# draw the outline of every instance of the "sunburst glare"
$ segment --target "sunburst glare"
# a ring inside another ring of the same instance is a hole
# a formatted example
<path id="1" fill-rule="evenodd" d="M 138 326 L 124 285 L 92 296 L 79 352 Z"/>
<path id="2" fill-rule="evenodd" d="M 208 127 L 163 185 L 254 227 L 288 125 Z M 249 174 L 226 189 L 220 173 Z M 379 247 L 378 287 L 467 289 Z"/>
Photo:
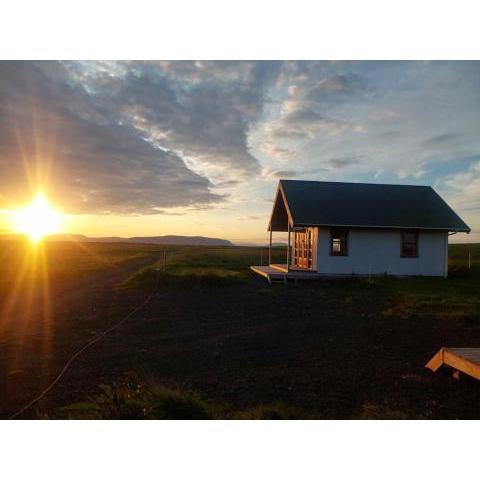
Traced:
<path id="1" fill-rule="evenodd" d="M 30 204 L 13 212 L 12 214 L 13 226 L 16 232 L 28 235 L 33 242 L 38 242 L 47 235 L 60 232 L 61 231 L 62 217 L 50 204 L 44 193 L 38 193 Z"/>

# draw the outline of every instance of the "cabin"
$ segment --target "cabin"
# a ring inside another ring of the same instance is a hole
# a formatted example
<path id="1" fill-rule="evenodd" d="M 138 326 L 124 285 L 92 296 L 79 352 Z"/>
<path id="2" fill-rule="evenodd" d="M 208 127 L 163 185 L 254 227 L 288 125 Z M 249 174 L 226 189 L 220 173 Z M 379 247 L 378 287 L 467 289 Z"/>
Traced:
<path id="1" fill-rule="evenodd" d="M 280 180 L 278 186 L 268 226 L 269 238 L 269 265 L 251 266 L 253 271 L 265 277 L 270 281 L 327 276 L 374 275 L 448 277 L 448 236 L 460 232 L 470 233 L 469 227 L 430 186 L 395 185 L 314 181 Z M 287 232 L 285 263 L 272 265 L 272 232 Z"/>

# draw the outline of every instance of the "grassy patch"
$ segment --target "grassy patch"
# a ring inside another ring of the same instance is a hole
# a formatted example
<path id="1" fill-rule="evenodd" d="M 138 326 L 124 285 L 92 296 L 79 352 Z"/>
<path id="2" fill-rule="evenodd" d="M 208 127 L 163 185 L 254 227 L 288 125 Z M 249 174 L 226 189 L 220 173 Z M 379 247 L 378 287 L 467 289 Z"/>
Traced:
<path id="1" fill-rule="evenodd" d="M 156 383 L 150 384 L 132 377 L 118 384 L 99 386 L 100 394 L 84 402 L 69 405 L 62 410 L 63 415 L 70 419 L 94 419 L 109 420 L 113 419 L 156 420 L 203 420 L 216 418 L 211 407 L 196 394 L 167 388 Z"/>
<path id="2" fill-rule="evenodd" d="M 480 316 L 480 298 L 478 291 L 480 284 L 480 269 L 467 270 L 458 267 L 447 279 L 431 278 L 387 279 L 383 286 L 389 300 L 387 308 L 382 312 L 387 316 L 396 316 L 404 318 L 413 315 L 425 315 L 445 318 L 474 319 Z"/>
<path id="3" fill-rule="evenodd" d="M 126 288 L 147 289 L 154 288 L 158 281 L 159 288 L 221 287 L 239 284 L 246 281 L 249 275 L 249 266 L 260 263 L 261 258 L 267 260 L 267 249 L 243 247 L 170 247 L 166 250 L 167 256 L 166 265 L 162 262 L 164 257 L 160 256 L 160 261 L 150 266 L 137 271 L 124 281 L 121 286 Z M 274 249 L 274 261 L 281 261 L 283 249 Z"/>
<path id="4" fill-rule="evenodd" d="M 307 414 L 300 409 L 281 403 L 269 405 L 259 405 L 243 411 L 232 410 L 223 406 L 207 402 L 194 392 L 168 388 L 151 379 L 147 381 L 133 374 L 128 374 L 119 383 L 99 386 L 100 394 L 81 402 L 72 404 L 61 409 L 55 417 L 72 419 L 95 420 L 129 419 L 136 420 L 203 420 L 224 419 L 247 420 L 289 420 L 310 418 Z M 50 418 L 47 412 L 37 412 L 37 418 L 44 419 Z"/>
<path id="5" fill-rule="evenodd" d="M 235 271 L 217 268 L 201 268 L 185 267 L 175 270 L 171 269 L 164 271 L 159 270 L 155 267 L 147 267 L 133 274 L 122 283 L 121 287 L 127 288 L 144 289 L 152 289 L 158 284 L 158 288 L 178 288 L 201 287 L 222 287 L 237 284 L 243 282 L 246 278 L 244 272 Z"/>
<path id="6" fill-rule="evenodd" d="M 28 241 L 18 240 L 0 240 L 0 292 L 12 284 L 19 282 L 20 286 L 37 287 L 47 280 L 51 283 L 83 278 L 95 273 L 112 270 L 126 262 L 142 258 L 150 254 L 149 248 L 125 244 L 104 244 L 69 242 L 50 242 L 46 241 L 35 245 Z"/>

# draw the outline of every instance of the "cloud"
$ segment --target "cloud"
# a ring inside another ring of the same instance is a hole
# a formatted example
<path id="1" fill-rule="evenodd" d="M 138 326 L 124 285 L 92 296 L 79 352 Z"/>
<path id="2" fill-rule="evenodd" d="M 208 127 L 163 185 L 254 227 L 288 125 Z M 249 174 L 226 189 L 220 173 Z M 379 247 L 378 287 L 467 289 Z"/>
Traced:
<path id="1" fill-rule="evenodd" d="M 237 220 L 245 221 L 252 220 L 265 220 L 265 218 L 264 216 L 256 215 L 246 215 L 244 216 L 238 217 Z"/>
<path id="2" fill-rule="evenodd" d="M 293 170 L 278 170 L 274 171 L 266 172 L 265 175 L 267 178 L 282 179 L 293 178 L 298 176 L 300 172 Z"/>
<path id="3" fill-rule="evenodd" d="M 308 178 L 313 175 L 317 175 L 318 173 L 325 172 L 329 170 L 327 167 L 321 167 L 305 170 L 274 170 L 264 169 L 261 177 L 267 180 L 271 180 L 290 179 L 300 177 Z"/>
<path id="4" fill-rule="evenodd" d="M 451 206 L 457 211 L 472 230 L 469 236 L 468 241 L 480 242 L 480 161 L 476 161 L 466 170 L 447 176 L 440 182 L 439 189 Z"/>
<path id="5" fill-rule="evenodd" d="M 260 166 L 256 158 L 248 151 L 247 138 L 249 128 L 261 112 L 264 85 L 276 71 L 272 66 L 250 62 L 180 62 L 160 64 L 145 62 L 122 63 L 112 62 L 1 62 L 0 67 L 0 116 L 7 121 L 0 133 L 0 185 L 3 197 L 16 198 L 18 189 L 23 189 L 22 195 L 28 195 L 27 176 L 41 170 L 66 207 L 73 211 L 131 213 L 155 213 L 166 207 L 214 204 L 227 198 L 212 191 L 215 185 L 230 187 L 259 172 Z M 47 180 L 34 178 L 33 183 Z"/>
<path id="6" fill-rule="evenodd" d="M 221 181 L 216 183 L 215 186 L 218 188 L 225 188 L 238 186 L 238 185 L 242 183 L 238 180 L 224 180 L 226 181 Z"/>
<path id="7" fill-rule="evenodd" d="M 72 83 L 62 65 L 57 63 L 1 62 L 0 67 L 0 116 L 4 121 L 0 134 L 0 187 L 4 201 L 30 195 L 29 189 L 39 184 L 49 184 L 64 207 L 73 212 L 156 213 L 161 208 L 199 204 L 206 205 L 221 201 L 223 197 L 211 192 L 212 185 L 209 179 L 190 171 L 180 157 L 172 152 L 162 150 L 142 138 L 133 126 L 119 122 L 108 110 L 97 103 L 82 87 Z"/>
<path id="8" fill-rule="evenodd" d="M 480 161 L 473 164 L 468 170 L 448 176 L 444 179 L 444 183 L 450 191 L 449 196 L 455 205 L 465 211 L 474 210 L 480 210 Z"/>
<path id="9" fill-rule="evenodd" d="M 366 78 L 358 74 L 352 72 L 325 77 L 308 90 L 305 96 L 309 100 L 317 102 L 339 102 L 348 100 L 357 95 L 365 96 L 374 92 L 374 88 Z"/>
<path id="10" fill-rule="evenodd" d="M 300 88 L 289 88 L 289 95 L 282 104 L 280 118 L 273 125 L 271 132 L 272 136 L 277 138 L 300 137 L 316 138 L 317 136 L 326 134 L 330 135 L 339 133 L 347 126 L 346 122 L 327 114 L 323 113 L 321 105 L 318 101 L 319 94 L 316 90 L 318 86 L 312 89 Z"/>
<path id="11" fill-rule="evenodd" d="M 282 145 L 278 147 L 278 142 L 295 141 L 299 142 L 318 140 L 327 137 L 338 136 L 349 130 L 356 132 L 363 132 L 365 127 L 358 122 L 354 123 L 329 111 L 332 105 L 340 105 L 344 102 L 355 100 L 357 101 L 374 92 L 374 88 L 365 77 L 354 73 L 326 74 L 324 69 L 315 70 L 314 66 L 319 64 L 313 63 L 306 74 L 305 64 L 300 64 L 300 70 L 304 69 L 304 73 L 299 75 L 298 68 L 294 70 L 294 75 L 289 79 L 285 74 L 280 77 L 284 83 L 288 85 L 286 98 L 281 102 L 279 117 L 271 119 L 265 128 L 266 135 L 264 142 L 263 150 L 271 150 L 276 149 L 280 152 L 286 148 Z M 281 152 L 276 158 L 282 158 Z"/>
<path id="12" fill-rule="evenodd" d="M 270 142 L 264 142 L 261 146 L 262 152 L 272 159 L 281 161 L 283 162 L 294 159 L 294 152 L 286 148 L 283 148 L 269 141 Z"/>
<path id="13" fill-rule="evenodd" d="M 342 168 L 358 164 L 360 161 L 361 157 L 359 156 L 347 156 L 343 157 L 339 157 L 330 159 L 328 163 L 334 168 Z"/>
<path id="14" fill-rule="evenodd" d="M 298 171 L 312 172 L 317 168 L 317 174 L 311 173 L 311 179 L 378 181 L 394 182 L 399 181 L 432 183 L 447 170 L 461 168 L 446 166 L 479 152 L 480 140 L 478 136 L 480 95 L 478 84 L 480 62 L 288 62 L 283 68 L 278 81 L 277 110 L 258 127 L 263 133 L 256 144 L 262 152 L 288 151 L 290 162 L 281 154 L 268 156 L 268 170 L 293 168 Z"/>
<path id="15" fill-rule="evenodd" d="M 272 144 L 276 141 L 292 139 L 293 140 L 301 140 L 307 138 L 313 139 L 324 134 L 332 135 L 337 134 L 345 128 L 345 123 L 335 119 L 323 115 L 314 110 L 307 102 L 292 100 L 285 101 L 282 109 L 282 113 L 279 119 L 272 122 L 268 129 L 267 143 Z"/>
<path id="16" fill-rule="evenodd" d="M 427 147 L 438 146 L 442 146 L 450 143 L 459 139 L 460 139 L 460 135 L 453 133 L 445 133 L 443 134 L 434 136 L 424 141 L 422 144 Z"/>
<path id="17" fill-rule="evenodd" d="M 145 62 L 133 62 L 128 65 L 128 71 L 120 77 L 113 75 L 105 79 L 104 68 L 100 68 L 97 77 L 93 76 L 90 63 L 85 74 L 76 64 L 73 75 L 85 83 L 88 91 L 93 92 L 96 101 L 113 116 L 117 116 L 124 123 L 130 125 L 148 141 L 159 148 L 171 151 L 182 157 L 190 169 L 217 182 L 241 178 L 245 179 L 260 172 L 259 161 L 250 153 L 248 146 L 248 131 L 262 113 L 265 91 L 275 76 L 276 65 L 267 62 L 163 62 L 156 64 Z"/>

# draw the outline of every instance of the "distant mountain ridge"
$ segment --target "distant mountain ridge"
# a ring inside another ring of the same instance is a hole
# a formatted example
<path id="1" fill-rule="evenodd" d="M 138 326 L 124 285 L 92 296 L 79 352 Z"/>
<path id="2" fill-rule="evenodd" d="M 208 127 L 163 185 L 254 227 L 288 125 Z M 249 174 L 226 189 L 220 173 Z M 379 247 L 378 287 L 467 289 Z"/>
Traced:
<path id="1" fill-rule="evenodd" d="M 202 246 L 233 246 L 233 243 L 228 240 L 223 239 L 199 236 L 183 236 L 175 235 L 136 237 L 129 237 L 125 238 L 121 237 L 88 237 L 83 235 L 73 234 L 56 234 L 47 236 L 48 240 L 57 241 L 75 241 L 86 242 L 109 243 L 120 243 L 155 244 L 183 245 Z"/>

